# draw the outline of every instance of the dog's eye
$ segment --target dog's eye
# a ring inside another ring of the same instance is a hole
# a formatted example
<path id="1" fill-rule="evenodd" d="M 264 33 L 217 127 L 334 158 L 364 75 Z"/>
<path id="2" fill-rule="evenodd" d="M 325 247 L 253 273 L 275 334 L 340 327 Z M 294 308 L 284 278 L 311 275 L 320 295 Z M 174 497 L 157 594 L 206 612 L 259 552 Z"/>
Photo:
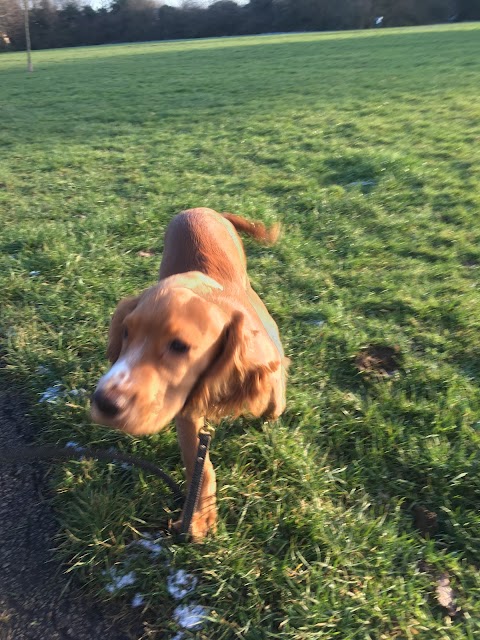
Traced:
<path id="1" fill-rule="evenodd" d="M 128 339 L 129 331 L 128 333 L 128 328 L 126 327 L 124 327 L 123 334 L 123 338 L 124 340 Z"/>
<path id="2" fill-rule="evenodd" d="M 190 346 L 178 339 L 174 339 L 169 345 L 169 350 L 177 354 L 183 354 L 187 353 L 190 349 Z"/>

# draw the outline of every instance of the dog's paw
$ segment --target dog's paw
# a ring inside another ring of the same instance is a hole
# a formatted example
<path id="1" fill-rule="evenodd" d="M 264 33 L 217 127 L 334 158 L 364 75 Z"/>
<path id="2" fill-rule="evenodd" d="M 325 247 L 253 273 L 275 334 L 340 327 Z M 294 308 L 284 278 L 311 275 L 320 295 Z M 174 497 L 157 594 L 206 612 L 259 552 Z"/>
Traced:
<path id="1" fill-rule="evenodd" d="M 217 512 L 215 507 L 209 509 L 208 513 L 203 515 L 199 513 L 194 515 L 190 529 L 190 534 L 193 541 L 198 542 L 205 538 L 209 534 L 214 535 L 217 530 Z"/>
<path id="2" fill-rule="evenodd" d="M 201 542 L 207 535 L 216 533 L 217 529 L 217 512 L 216 507 L 212 505 L 207 508 L 196 511 L 192 519 L 189 531 L 190 539 L 194 542 Z M 173 532 L 180 533 L 182 529 L 183 518 L 181 518 L 173 523 L 171 528 Z"/>

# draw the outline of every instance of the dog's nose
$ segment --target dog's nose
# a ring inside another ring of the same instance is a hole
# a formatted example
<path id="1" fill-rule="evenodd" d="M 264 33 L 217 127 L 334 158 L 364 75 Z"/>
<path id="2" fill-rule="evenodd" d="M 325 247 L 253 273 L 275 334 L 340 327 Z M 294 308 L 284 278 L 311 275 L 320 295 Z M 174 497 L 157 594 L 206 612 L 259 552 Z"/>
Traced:
<path id="1" fill-rule="evenodd" d="M 93 402 L 102 413 L 109 417 L 113 417 L 120 413 L 124 407 L 125 403 L 123 396 L 113 390 L 106 391 L 96 390 L 93 395 L 92 400 Z"/>

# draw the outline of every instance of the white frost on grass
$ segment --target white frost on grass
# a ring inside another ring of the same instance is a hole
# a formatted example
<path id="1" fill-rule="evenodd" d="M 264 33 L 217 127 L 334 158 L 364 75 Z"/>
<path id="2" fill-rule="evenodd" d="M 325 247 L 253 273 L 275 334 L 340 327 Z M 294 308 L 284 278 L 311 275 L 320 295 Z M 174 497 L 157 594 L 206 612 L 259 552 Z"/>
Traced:
<path id="1" fill-rule="evenodd" d="M 78 389 L 75 388 L 70 390 L 70 391 L 62 389 L 62 384 L 58 382 L 47 388 L 45 392 L 41 396 L 38 403 L 42 403 L 46 402 L 50 404 L 56 404 L 59 400 L 63 398 L 74 397 L 82 397 L 86 395 L 86 390 L 82 388 Z"/>
<path id="2" fill-rule="evenodd" d="M 143 605 L 144 603 L 144 597 L 142 594 L 138 593 L 136 593 L 133 598 L 132 601 L 132 607 L 138 607 Z"/>
<path id="3" fill-rule="evenodd" d="M 116 567 L 111 567 L 108 571 L 104 571 L 103 574 L 109 577 L 110 581 L 105 587 L 106 591 L 110 593 L 114 593 L 127 586 L 134 584 L 136 580 L 136 575 L 134 571 L 132 571 L 126 574 L 120 575 Z"/>
<path id="4" fill-rule="evenodd" d="M 165 549 L 159 544 L 155 542 L 151 539 L 143 539 L 136 541 L 135 545 L 142 547 L 150 553 L 153 558 L 157 558 Z"/>
<path id="5" fill-rule="evenodd" d="M 65 448 L 71 448 L 79 452 L 83 452 L 85 448 L 78 443 L 74 441 L 70 441 L 66 443 Z"/>
<path id="6" fill-rule="evenodd" d="M 36 373 L 42 375 L 46 375 L 50 373 L 50 369 L 46 366 L 44 365 L 40 365 L 36 367 L 35 372 Z"/>
<path id="7" fill-rule="evenodd" d="M 64 393 L 61 388 L 63 386 L 59 383 L 57 383 L 45 389 L 47 390 L 40 396 L 39 403 L 43 403 L 46 402 L 51 404 L 55 404 L 60 398 L 64 396 Z"/>
<path id="8" fill-rule="evenodd" d="M 198 579 L 181 568 L 180 570 L 171 572 L 167 579 L 167 588 L 170 595 L 177 600 L 181 599 L 194 590 L 198 583 Z"/>
<path id="9" fill-rule="evenodd" d="M 66 395 L 69 395 L 73 397 L 84 397 L 87 393 L 86 389 L 82 388 L 76 389 L 77 388 L 73 388 L 71 391 L 67 392 L 66 391 Z"/>
<path id="10" fill-rule="evenodd" d="M 354 181 L 350 183 L 347 184 L 347 186 L 373 186 L 376 184 L 376 180 L 361 180 L 357 181 Z"/>
<path id="11" fill-rule="evenodd" d="M 200 629 L 207 614 L 207 609 L 200 605 L 191 604 L 189 605 L 178 605 L 174 611 L 174 617 L 179 626 L 185 629 Z"/>
<path id="12" fill-rule="evenodd" d="M 321 319 L 311 319 L 306 321 L 307 324 L 318 327 L 322 327 L 325 323 L 325 321 Z"/>
<path id="13" fill-rule="evenodd" d="M 122 462 L 118 460 L 112 460 L 112 463 L 115 464 L 121 468 L 125 470 L 129 470 L 133 468 L 134 467 L 130 464 L 126 462 Z M 118 450 L 114 447 L 110 447 L 108 450 L 109 453 L 118 453 Z"/>
<path id="14" fill-rule="evenodd" d="M 189 604 L 180 604 L 174 609 L 173 618 L 180 628 L 172 640 L 184 640 L 185 636 L 184 630 L 197 630 L 203 627 L 205 619 L 209 612 L 207 608 L 194 602 Z M 198 578 L 182 569 L 175 570 L 171 569 L 167 581 L 167 589 L 171 597 L 180 600 L 194 591 L 198 583 Z M 109 571 L 104 571 L 103 575 L 108 577 L 109 581 L 105 588 L 108 593 L 115 593 L 123 588 L 134 584 L 137 576 L 133 570 L 125 574 L 125 566 L 122 570 L 113 566 Z M 130 542 L 129 547 L 140 547 L 148 552 L 152 560 L 156 560 L 160 554 L 166 554 L 166 549 L 162 544 L 163 534 L 153 535 L 149 533 L 143 533 L 143 538 Z M 135 608 L 145 605 L 145 596 L 136 592 L 131 601 L 131 606 Z M 168 567 L 169 561 L 168 556 L 164 558 L 164 563 Z M 70 446 L 78 447 L 77 443 L 71 441 Z"/>
<path id="15" fill-rule="evenodd" d="M 160 554 L 165 553 L 165 549 L 161 542 L 164 538 L 163 534 L 159 533 L 156 537 L 149 533 L 141 533 L 144 537 L 141 539 L 131 542 L 129 546 L 140 547 L 148 551 L 152 559 L 157 559 Z"/>
<path id="16" fill-rule="evenodd" d="M 193 630 L 201 628 L 208 611 L 204 606 L 193 603 L 188 604 L 179 604 L 174 611 L 174 618 L 177 624 L 183 629 Z M 167 580 L 167 589 L 169 593 L 174 599 L 179 600 L 183 598 L 194 591 L 198 583 L 198 578 L 182 569 L 177 570 L 171 570 Z M 174 637 L 173 640 L 183 640 L 185 635 L 181 629 Z"/>

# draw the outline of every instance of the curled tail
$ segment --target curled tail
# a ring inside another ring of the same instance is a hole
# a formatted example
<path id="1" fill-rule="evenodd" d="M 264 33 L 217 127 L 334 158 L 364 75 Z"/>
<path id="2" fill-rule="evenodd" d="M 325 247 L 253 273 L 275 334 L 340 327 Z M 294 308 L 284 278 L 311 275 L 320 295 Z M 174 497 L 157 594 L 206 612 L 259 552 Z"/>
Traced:
<path id="1" fill-rule="evenodd" d="M 261 222 L 252 222 L 247 220 L 241 216 L 229 213 L 222 213 L 221 215 L 233 225 L 237 231 L 242 232 L 254 237 L 258 241 L 264 244 L 271 245 L 275 244 L 278 239 L 281 228 L 279 222 L 267 229 L 265 225 Z"/>

